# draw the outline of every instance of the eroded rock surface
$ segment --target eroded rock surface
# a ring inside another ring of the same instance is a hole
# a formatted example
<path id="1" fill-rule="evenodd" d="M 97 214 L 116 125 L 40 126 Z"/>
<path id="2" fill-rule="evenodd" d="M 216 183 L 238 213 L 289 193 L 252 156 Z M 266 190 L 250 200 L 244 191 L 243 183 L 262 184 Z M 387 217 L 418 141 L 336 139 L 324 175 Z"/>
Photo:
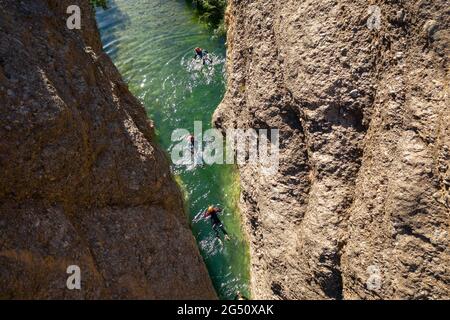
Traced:
<path id="1" fill-rule="evenodd" d="M 165 299 L 216 298 L 215 293 L 187 222 L 180 193 L 170 174 L 166 156 L 154 143 L 153 128 L 142 106 L 131 94 L 107 55 L 103 53 L 92 9 L 86 0 L 27 0 L 21 1 L 1 0 L 0 8 L 0 298 L 148 298 Z M 78 4 L 82 11 L 82 30 L 66 29 L 67 6 Z M 81 268 L 82 290 L 66 290 L 67 265 L 77 265 Z"/>
<path id="2" fill-rule="evenodd" d="M 215 125 L 222 128 L 280 128 L 280 169 L 276 175 L 267 178 L 253 165 L 240 165 L 242 192 L 241 205 L 251 245 L 252 290 L 255 298 L 296 299 L 428 299 L 449 298 L 449 205 L 450 115 L 448 95 L 449 17 L 448 4 L 445 0 L 402 1 L 266 0 L 230 0 L 228 11 L 228 89 L 224 100 L 215 114 Z M 379 23 L 370 16 L 381 12 Z M 368 11 L 371 4 L 377 4 L 379 9 Z"/>

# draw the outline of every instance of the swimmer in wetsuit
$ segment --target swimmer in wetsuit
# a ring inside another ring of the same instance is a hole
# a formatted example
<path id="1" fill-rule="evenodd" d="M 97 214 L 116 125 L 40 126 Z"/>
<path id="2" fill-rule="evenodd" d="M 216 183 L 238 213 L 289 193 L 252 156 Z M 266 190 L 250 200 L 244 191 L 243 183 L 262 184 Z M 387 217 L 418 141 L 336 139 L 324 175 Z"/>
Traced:
<path id="1" fill-rule="evenodd" d="M 212 59 L 210 58 L 209 57 L 208 51 L 205 50 L 199 47 L 197 47 L 194 49 L 195 53 L 194 59 L 197 59 L 198 57 L 202 59 L 204 66 L 206 63 L 207 62 L 212 63 Z"/>
<path id="2" fill-rule="evenodd" d="M 207 218 L 209 217 L 211 219 L 212 227 L 216 235 L 216 237 L 220 239 L 220 235 L 219 230 L 221 230 L 224 235 L 225 240 L 229 240 L 230 239 L 227 232 L 224 227 L 218 216 L 218 214 L 223 210 L 221 209 L 213 206 L 209 206 L 207 210 L 204 213 L 204 217 Z"/>

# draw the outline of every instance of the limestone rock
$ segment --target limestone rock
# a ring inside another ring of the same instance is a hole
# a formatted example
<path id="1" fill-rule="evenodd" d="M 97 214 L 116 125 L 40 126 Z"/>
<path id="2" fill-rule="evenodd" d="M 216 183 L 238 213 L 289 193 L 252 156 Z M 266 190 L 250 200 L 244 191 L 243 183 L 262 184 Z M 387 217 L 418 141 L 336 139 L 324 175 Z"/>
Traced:
<path id="1" fill-rule="evenodd" d="M 27 0 L 21 1 L 5 0 L 0 2 L 0 276 L 0 298 L 32 299 L 65 298 L 87 299 L 102 298 L 177 299 L 216 298 L 215 293 L 189 227 L 178 187 L 171 177 L 167 157 L 154 142 L 153 128 L 141 104 L 132 96 L 108 56 L 103 52 L 92 9 L 87 0 Z M 66 269 L 70 264 L 81 267 L 82 289 L 71 291 L 66 288 Z M 70 30 L 66 27 L 67 7 L 74 4 L 80 5 L 82 14 L 82 30 Z"/>
<path id="2" fill-rule="evenodd" d="M 446 0 L 392 1 L 377 2 L 381 13 L 379 28 L 367 28 L 369 5 L 367 1 L 303 0 L 278 0 L 242 1 L 230 0 L 227 13 L 228 29 L 228 88 L 225 98 L 215 114 L 215 124 L 222 128 L 280 128 L 280 171 L 270 178 L 262 176 L 255 166 L 240 165 L 242 192 L 241 205 L 251 246 L 252 290 L 256 298 L 295 299 L 446 299 L 450 298 L 449 247 L 449 176 L 450 114 L 448 96 L 448 34 L 450 19 Z M 423 32 L 434 38 L 433 42 L 421 36 Z"/>

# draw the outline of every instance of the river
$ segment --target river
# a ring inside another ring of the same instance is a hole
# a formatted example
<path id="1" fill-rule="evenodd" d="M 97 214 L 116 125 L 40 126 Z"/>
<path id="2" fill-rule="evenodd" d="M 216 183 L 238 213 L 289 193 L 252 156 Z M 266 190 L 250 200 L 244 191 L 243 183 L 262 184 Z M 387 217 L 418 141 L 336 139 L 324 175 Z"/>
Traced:
<path id="1" fill-rule="evenodd" d="M 171 140 L 173 130 L 183 128 L 193 132 L 194 121 L 203 121 L 203 131 L 211 127 L 211 116 L 223 97 L 225 90 L 225 50 L 224 39 L 218 37 L 200 21 L 190 6 L 183 0 L 110 0 L 107 10 L 97 9 L 97 19 L 104 48 L 116 65 L 133 94 L 141 100 L 157 129 L 157 137 L 161 146 L 170 153 L 174 144 Z M 219 297 L 223 299 L 233 299 L 238 291 L 249 297 L 249 257 L 247 241 L 241 228 L 241 221 L 238 208 L 239 192 L 239 179 L 236 168 L 231 165 L 193 166 L 172 166 L 173 172 L 183 191 L 192 230 Z M 201 218 L 201 213 L 209 204 L 220 205 L 223 209 L 222 220 L 231 237 L 231 241 L 225 241 L 221 244 L 215 237 L 210 222 Z M 193 60 L 194 54 L 193 50 L 196 46 L 208 49 L 213 59 L 213 64 L 204 66 L 198 61 Z"/>

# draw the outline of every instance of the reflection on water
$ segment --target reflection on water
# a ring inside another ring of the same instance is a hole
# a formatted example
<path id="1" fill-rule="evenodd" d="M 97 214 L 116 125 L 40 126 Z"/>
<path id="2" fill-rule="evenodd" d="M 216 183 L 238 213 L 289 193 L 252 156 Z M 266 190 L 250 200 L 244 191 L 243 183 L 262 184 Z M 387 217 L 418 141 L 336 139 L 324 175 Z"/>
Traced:
<path id="1" fill-rule="evenodd" d="M 224 69 L 225 55 L 224 41 L 213 36 L 212 32 L 197 22 L 192 11 L 183 0 L 109 0 L 109 10 L 98 9 L 97 18 L 105 50 L 112 58 L 131 90 L 144 104 L 149 115 L 156 124 L 159 142 L 167 151 L 172 149 L 171 134 L 174 129 L 183 128 L 193 132 L 194 121 L 203 121 L 203 131 L 211 127 L 211 115 L 222 99 L 225 89 Z M 248 247 L 241 230 L 237 204 L 239 197 L 238 179 L 235 168 L 229 165 L 174 166 L 173 170 L 184 191 L 188 208 L 192 230 L 219 296 L 225 299 L 232 299 L 238 290 L 248 295 L 249 269 Z M 223 209 L 221 217 L 228 232 L 231 236 L 231 240 L 222 242 L 215 238 L 210 222 L 203 219 L 202 212 L 210 204 L 220 205 Z M 198 46 L 207 49 L 213 62 L 204 66 L 200 59 L 195 60 L 193 49 Z"/>

